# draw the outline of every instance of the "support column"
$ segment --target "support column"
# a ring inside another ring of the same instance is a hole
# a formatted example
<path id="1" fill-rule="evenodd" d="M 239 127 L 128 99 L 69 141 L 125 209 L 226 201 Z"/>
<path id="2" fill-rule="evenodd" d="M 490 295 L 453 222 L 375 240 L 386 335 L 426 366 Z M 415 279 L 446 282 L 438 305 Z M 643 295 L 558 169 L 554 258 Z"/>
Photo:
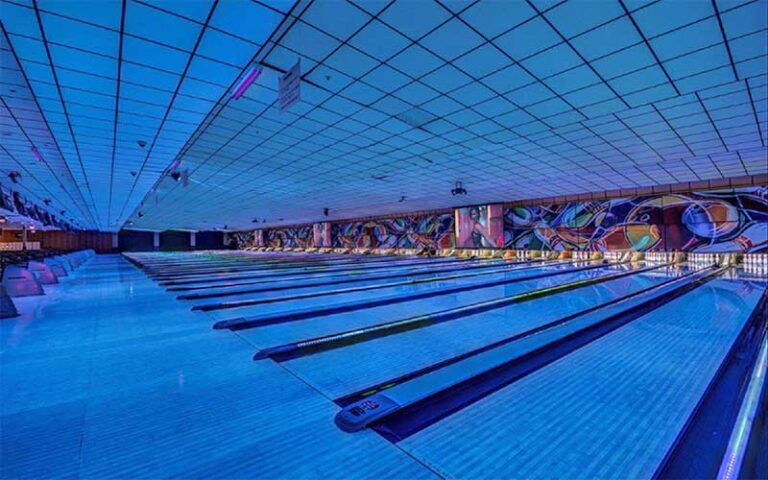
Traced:
<path id="1" fill-rule="evenodd" d="M 331 230 L 331 224 L 328 222 L 322 222 L 313 224 L 313 229 L 314 245 L 319 248 L 324 247 L 332 247 Z"/>
<path id="2" fill-rule="evenodd" d="M 190 232 L 190 246 L 192 250 L 195 250 L 196 248 L 196 232 Z"/>
<path id="3" fill-rule="evenodd" d="M 159 250 L 160 244 L 160 233 L 158 232 L 153 232 L 153 249 L 155 250 Z"/>
<path id="4" fill-rule="evenodd" d="M 117 250 L 119 246 L 119 240 L 118 233 L 112 233 L 111 238 L 111 245 L 113 250 Z"/>

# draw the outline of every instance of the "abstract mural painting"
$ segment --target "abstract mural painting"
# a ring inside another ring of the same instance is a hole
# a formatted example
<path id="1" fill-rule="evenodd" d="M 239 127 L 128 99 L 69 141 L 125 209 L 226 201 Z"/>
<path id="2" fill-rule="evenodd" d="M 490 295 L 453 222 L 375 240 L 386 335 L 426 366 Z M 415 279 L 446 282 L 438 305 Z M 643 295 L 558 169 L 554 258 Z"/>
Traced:
<path id="1" fill-rule="evenodd" d="M 501 205 L 486 205 L 459 208 L 455 210 L 456 242 L 456 248 L 502 248 L 504 241 L 504 228 L 503 209 Z"/>
<path id="2" fill-rule="evenodd" d="M 242 232 L 232 232 L 229 236 L 234 248 L 241 249 L 248 247 L 254 246 L 255 232 L 253 231 L 244 231 Z"/>
<path id="3" fill-rule="evenodd" d="M 453 215 L 449 213 L 442 214 L 419 216 L 406 216 L 336 224 L 331 226 L 331 235 L 334 247 L 355 248 L 452 248 L 454 223 Z"/>
<path id="4" fill-rule="evenodd" d="M 314 236 L 313 225 L 308 225 L 269 229 L 264 232 L 264 241 L 266 246 L 271 247 L 309 248 L 314 246 Z"/>
<path id="5" fill-rule="evenodd" d="M 574 249 L 605 250 L 676 250 L 702 252 L 742 251 L 755 252 L 768 250 L 768 190 L 765 186 L 726 190 L 645 196 L 599 201 L 577 202 L 508 208 L 504 212 L 505 247 L 552 250 Z"/>

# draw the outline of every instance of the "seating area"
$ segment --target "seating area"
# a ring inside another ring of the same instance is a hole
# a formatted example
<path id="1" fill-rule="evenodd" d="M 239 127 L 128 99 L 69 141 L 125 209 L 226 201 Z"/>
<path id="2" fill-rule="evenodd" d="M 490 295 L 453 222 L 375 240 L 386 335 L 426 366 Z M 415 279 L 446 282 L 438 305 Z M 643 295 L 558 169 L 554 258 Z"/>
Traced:
<path id="1" fill-rule="evenodd" d="M 63 279 L 72 275 L 90 259 L 96 255 L 92 249 L 70 252 L 49 249 L 47 250 L 32 250 L 6 251 L 0 252 L 0 319 L 18 316 L 18 311 L 12 298 L 44 295 L 49 286 L 57 284 Z"/>

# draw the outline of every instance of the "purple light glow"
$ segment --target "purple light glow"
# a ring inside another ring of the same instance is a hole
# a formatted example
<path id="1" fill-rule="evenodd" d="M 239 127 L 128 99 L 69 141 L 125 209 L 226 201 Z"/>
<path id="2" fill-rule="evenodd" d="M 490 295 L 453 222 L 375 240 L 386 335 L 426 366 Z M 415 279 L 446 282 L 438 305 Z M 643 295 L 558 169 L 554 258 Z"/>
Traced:
<path id="1" fill-rule="evenodd" d="M 42 156 L 35 146 L 31 147 L 31 151 L 33 155 L 36 159 L 37 160 L 41 162 L 44 162 L 44 160 Z"/>
<path id="2" fill-rule="evenodd" d="M 255 66 L 254 65 L 238 85 L 235 90 L 231 97 L 236 100 L 242 97 L 245 92 L 258 78 L 262 72 L 262 69 Z"/>

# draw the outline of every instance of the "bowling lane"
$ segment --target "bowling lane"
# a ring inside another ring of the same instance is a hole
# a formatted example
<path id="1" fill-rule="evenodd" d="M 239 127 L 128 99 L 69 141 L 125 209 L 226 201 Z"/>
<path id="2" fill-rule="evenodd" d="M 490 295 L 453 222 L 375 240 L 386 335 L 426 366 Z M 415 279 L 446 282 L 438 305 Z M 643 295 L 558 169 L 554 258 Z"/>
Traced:
<path id="1" fill-rule="evenodd" d="M 427 257 L 369 257 L 361 256 L 315 257 L 298 255 L 282 257 L 264 257 L 254 254 L 245 253 L 240 255 L 232 256 L 222 255 L 218 258 L 199 261 L 194 261 L 173 264 L 144 261 L 144 265 L 155 272 L 169 274 L 199 271 L 214 268 L 219 265 L 224 266 L 274 266 L 338 265 L 356 263 L 362 263 L 401 262 L 431 260 Z M 435 257 L 436 262 L 444 257 Z"/>
<path id="2" fill-rule="evenodd" d="M 559 275 L 543 278 L 524 280 L 506 285 L 481 289 L 431 298 L 411 300 L 401 303 L 381 306 L 355 311 L 333 314 L 301 320 L 238 331 L 240 335 L 260 348 L 292 342 L 320 336 L 333 334 L 397 319 L 426 314 L 440 310 L 459 307 L 483 301 L 500 298 L 568 282 L 576 281 L 626 270 L 624 266 L 606 266 L 601 268 L 584 271 L 572 271 L 567 267 L 549 267 L 537 270 L 541 273 L 560 272 Z M 517 273 L 513 278 L 521 276 Z"/>
<path id="3" fill-rule="evenodd" d="M 410 268 L 429 267 L 437 265 L 457 265 L 475 261 L 462 259 L 441 260 L 435 259 L 420 259 L 419 261 L 407 262 L 382 262 L 371 265 L 365 264 L 321 265 L 299 266 L 284 268 L 279 267 L 267 268 L 260 267 L 255 269 L 230 272 L 222 271 L 168 278 L 154 278 L 164 286 L 175 286 L 202 285 L 215 283 L 232 279 L 239 281 L 278 278 L 279 276 L 294 277 L 322 273 L 340 274 L 382 271 L 400 268 Z M 502 260 L 479 260 L 480 262 L 485 261 L 502 263 Z"/>
<path id="4" fill-rule="evenodd" d="M 435 468 L 445 477 L 538 478 L 651 478 L 676 439 L 766 288 L 766 281 L 752 282 L 716 279 L 679 298 L 426 428 L 401 442 L 399 446 Z M 505 416 L 499 412 L 515 412 Z"/>
<path id="5" fill-rule="evenodd" d="M 395 264 L 422 263 L 436 263 L 462 260 L 454 257 L 397 256 L 342 256 L 325 258 L 321 256 L 302 256 L 298 255 L 275 258 L 263 258 L 253 254 L 232 258 L 223 257 L 217 261 L 199 263 L 192 263 L 176 267 L 163 265 L 155 266 L 149 263 L 150 268 L 156 269 L 157 274 L 178 274 L 199 272 L 204 274 L 206 270 L 213 269 L 218 265 L 222 265 L 238 267 L 266 267 L 279 268 L 319 266 L 366 265 L 372 265 L 384 263 Z"/>
<path id="6" fill-rule="evenodd" d="M 640 273 L 599 284 L 577 289 L 483 313 L 473 315 L 424 328 L 288 361 L 284 364 L 329 396 L 336 398 L 345 395 L 475 349 L 496 341 L 533 329 L 566 316 L 663 282 L 670 277 Z M 668 275 L 677 275 L 673 270 Z"/>
<path id="7" fill-rule="evenodd" d="M 466 260 L 462 262 L 430 265 L 404 266 L 397 266 L 390 269 L 381 269 L 370 272 L 364 268 L 344 273 L 325 272 L 319 273 L 309 273 L 302 275 L 291 274 L 284 277 L 276 276 L 268 278 L 245 280 L 233 278 L 212 282 L 175 286 L 169 286 L 167 290 L 182 294 L 189 293 L 210 294 L 210 295 L 236 293 L 240 291 L 263 287 L 271 287 L 300 286 L 321 281 L 329 282 L 371 278 L 376 279 L 397 278 L 403 275 L 424 275 L 433 272 L 496 268 L 508 265 L 524 265 L 526 262 L 508 262 L 496 260 Z"/>
<path id="8" fill-rule="evenodd" d="M 316 312 L 321 309 L 348 307 L 358 305 L 362 302 L 383 301 L 399 304 L 410 300 L 410 297 L 418 295 L 433 298 L 442 298 L 455 294 L 465 293 L 463 289 L 474 291 L 497 285 L 502 288 L 507 284 L 523 280 L 528 277 L 552 276 L 571 273 L 582 270 L 600 270 L 612 268 L 629 268 L 595 264 L 579 265 L 575 267 L 570 264 L 559 264 L 554 266 L 523 268 L 484 277 L 447 276 L 445 280 L 427 283 L 401 284 L 394 282 L 382 282 L 382 287 L 333 288 L 325 292 L 305 294 L 300 293 L 294 294 L 288 293 L 276 298 L 251 300 L 247 298 L 237 299 L 230 299 L 226 302 L 207 302 L 212 305 L 200 305 L 193 308 L 208 311 L 217 319 L 242 318 L 252 318 L 299 312 Z"/>
<path id="9" fill-rule="evenodd" d="M 465 266 L 449 269 L 421 269 L 413 271 L 388 272 L 382 275 L 377 274 L 360 277 L 342 278 L 335 277 L 324 281 L 305 281 L 298 283 L 286 282 L 282 285 L 278 283 L 253 287 L 242 293 L 210 298 L 179 298 L 189 301 L 190 305 L 232 304 L 243 301 L 266 299 L 292 298 L 296 296 L 331 295 L 335 292 L 344 295 L 351 295 L 355 289 L 375 294 L 388 288 L 407 287 L 417 285 L 427 286 L 438 283 L 442 284 L 451 280 L 466 282 L 473 280 L 482 281 L 500 278 L 501 274 L 523 271 L 539 272 L 543 266 L 535 264 L 495 264 L 491 265 Z M 567 268 L 572 264 L 559 264 L 554 267 Z"/>
<path id="10" fill-rule="evenodd" d="M 181 268 L 168 268 L 163 266 L 153 270 L 154 277 L 178 277 L 202 275 L 224 271 L 234 273 L 239 271 L 256 270 L 280 270 L 294 268 L 332 267 L 348 265 L 375 265 L 383 263 L 398 265 L 425 263 L 438 263 L 445 260 L 441 258 L 411 257 L 375 258 L 363 257 L 347 257 L 333 260 L 315 260 L 303 258 L 290 258 L 260 261 L 256 259 L 242 259 L 238 261 L 222 260 L 221 262 L 199 265 L 192 265 Z"/>

